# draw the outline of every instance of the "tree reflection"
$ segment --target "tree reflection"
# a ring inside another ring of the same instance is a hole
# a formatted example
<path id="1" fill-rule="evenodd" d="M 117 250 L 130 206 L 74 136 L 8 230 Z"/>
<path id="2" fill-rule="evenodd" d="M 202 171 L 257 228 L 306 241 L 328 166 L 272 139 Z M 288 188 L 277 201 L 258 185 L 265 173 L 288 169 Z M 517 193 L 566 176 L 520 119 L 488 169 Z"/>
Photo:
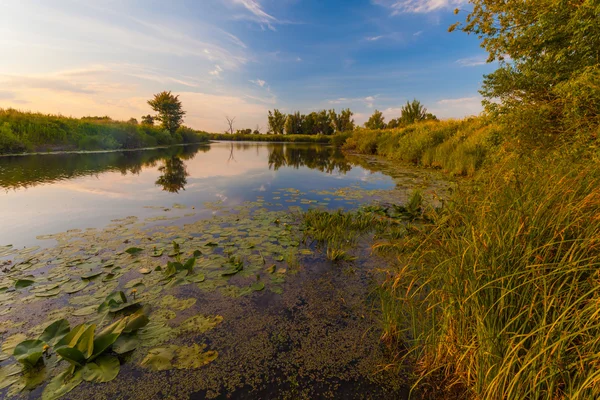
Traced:
<path id="1" fill-rule="evenodd" d="M 302 166 L 317 170 L 331 174 L 335 172 L 344 174 L 348 172 L 352 169 L 352 165 L 347 161 L 343 153 L 335 148 L 318 145 L 314 146 L 304 146 L 272 145 L 269 149 L 269 168 L 276 171 L 282 167 L 292 167 L 297 169 Z"/>
<path id="2" fill-rule="evenodd" d="M 169 159 L 165 159 L 163 166 L 159 167 L 159 171 L 163 174 L 156 180 L 156 185 L 163 187 L 163 190 L 172 193 L 179 193 L 180 190 L 185 190 L 185 186 L 187 183 L 187 176 L 189 176 L 185 164 L 179 156 L 173 156 Z"/>

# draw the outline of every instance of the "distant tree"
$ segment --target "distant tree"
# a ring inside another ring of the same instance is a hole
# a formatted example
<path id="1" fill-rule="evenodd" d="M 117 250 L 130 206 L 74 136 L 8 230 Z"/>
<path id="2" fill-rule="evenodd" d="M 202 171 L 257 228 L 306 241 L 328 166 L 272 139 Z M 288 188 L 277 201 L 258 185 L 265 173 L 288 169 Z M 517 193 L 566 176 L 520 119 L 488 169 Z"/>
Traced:
<path id="1" fill-rule="evenodd" d="M 248 129 L 250 128 L 246 129 L 238 130 L 237 129 L 236 134 L 246 135 L 248 135 L 252 134 L 252 129 Z"/>
<path id="2" fill-rule="evenodd" d="M 393 119 L 388 122 L 386 128 L 388 129 L 392 129 L 397 128 L 401 125 L 399 119 Z"/>
<path id="3" fill-rule="evenodd" d="M 153 116 L 149 115 L 144 115 L 146 116 L 142 116 L 141 121 L 142 119 L 142 124 L 147 125 L 154 125 L 154 121 L 155 119 Z"/>
<path id="4" fill-rule="evenodd" d="M 234 122 L 236 117 L 230 118 L 229 116 L 225 116 L 226 120 L 229 127 L 229 133 L 232 134 L 234 133 Z"/>
<path id="5" fill-rule="evenodd" d="M 308 135 L 312 135 L 317 133 L 317 116 L 315 112 L 311 112 L 310 114 L 304 116 L 303 120 L 302 133 Z"/>
<path id="6" fill-rule="evenodd" d="M 273 112 L 269 111 L 268 113 L 268 117 L 269 131 L 275 134 L 283 134 L 285 126 L 286 119 L 286 115 L 282 113 L 276 108 Z"/>
<path id="7" fill-rule="evenodd" d="M 163 187 L 163 190 L 172 193 L 177 193 L 181 190 L 185 190 L 185 186 L 187 183 L 187 177 L 189 174 L 183 161 L 177 156 L 173 156 L 170 158 L 164 160 L 164 165 L 158 168 L 162 175 L 156 180 L 155 184 Z"/>
<path id="8" fill-rule="evenodd" d="M 136 118 L 130 118 L 128 121 L 128 123 L 134 125 L 138 125 L 138 122 Z"/>
<path id="9" fill-rule="evenodd" d="M 181 125 L 183 121 L 183 118 L 186 113 L 182 108 L 182 104 L 178 98 L 179 96 L 172 95 L 170 91 L 163 91 L 163 92 L 156 94 L 153 99 L 147 102 L 158 115 L 154 118 L 161 122 L 164 129 L 168 131 L 173 135 Z"/>
<path id="10" fill-rule="evenodd" d="M 335 110 L 330 110 L 329 113 L 332 124 L 336 132 L 344 132 L 353 130 L 355 127 L 354 120 L 352 119 L 353 113 L 350 109 L 342 110 L 340 114 L 336 114 Z"/>
<path id="11" fill-rule="evenodd" d="M 383 115 L 379 110 L 375 110 L 373 114 L 369 119 L 364 125 L 367 129 L 377 130 L 386 128 L 385 119 Z"/>
<path id="12" fill-rule="evenodd" d="M 261 134 L 261 128 L 259 124 L 257 124 L 255 130 L 254 129 L 253 134 Z"/>
<path id="13" fill-rule="evenodd" d="M 400 123 L 405 125 L 428 119 L 437 119 L 433 114 L 427 113 L 427 109 L 417 100 L 415 98 L 412 102 L 408 102 L 403 106 L 401 110 Z"/>
<path id="14" fill-rule="evenodd" d="M 330 135 L 334 133 L 334 129 L 330 115 L 326 110 L 322 110 L 316 113 L 316 134 Z"/>
<path id="15" fill-rule="evenodd" d="M 299 113 L 301 112 L 296 112 L 296 113 L 288 115 L 286 120 L 285 127 L 285 133 L 289 135 L 292 134 L 303 134 L 302 127 L 304 116 Z"/>

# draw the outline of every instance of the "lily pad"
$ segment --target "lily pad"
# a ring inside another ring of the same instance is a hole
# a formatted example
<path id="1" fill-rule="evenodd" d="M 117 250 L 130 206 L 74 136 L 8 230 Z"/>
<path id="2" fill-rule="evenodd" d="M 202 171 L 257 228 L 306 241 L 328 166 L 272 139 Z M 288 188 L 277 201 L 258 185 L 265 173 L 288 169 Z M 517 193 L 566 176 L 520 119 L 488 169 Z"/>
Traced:
<path id="1" fill-rule="evenodd" d="M 113 351 L 118 354 L 122 354 L 127 353 L 134 350 L 138 347 L 140 340 L 134 335 L 127 335 L 123 334 L 118 338 L 112 346 Z"/>
<path id="2" fill-rule="evenodd" d="M 59 398 L 70 392 L 82 382 L 82 375 L 81 370 L 78 369 L 74 371 L 70 368 L 69 369 L 58 375 L 49 382 L 42 394 L 42 400 L 54 400 Z"/>
<path id="3" fill-rule="evenodd" d="M 102 271 L 93 271 L 82 275 L 81 278 L 81 279 L 86 280 L 90 280 L 99 276 L 104 272 Z"/>
<path id="4" fill-rule="evenodd" d="M 131 255 L 136 255 L 143 251 L 143 249 L 141 248 L 135 247 L 131 247 L 127 249 L 126 248 L 125 252 Z"/>
<path id="5" fill-rule="evenodd" d="M 69 322 L 65 319 L 60 319 L 47 326 L 39 338 L 41 340 L 48 344 L 48 345 L 52 346 L 61 339 L 67 334 L 69 333 L 70 329 Z"/>
<path id="6" fill-rule="evenodd" d="M 18 344 L 23 341 L 26 340 L 26 335 L 25 335 L 21 333 L 16 334 L 9 337 L 2 343 L 2 347 L 1 348 L 3 353 L 8 354 L 13 354 L 14 349 L 17 345 Z"/>
<path id="7" fill-rule="evenodd" d="M 108 382 L 116 378 L 120 370 L 120 365 L 119 360 L 115 357 L 107 355 L 101 355 L 94 362 L 88 363 L 82 368 L 81 373 L 83 380 L 90 382 L 101 383 Z"/>
<path id="8" fill-rule="evenodd" d="M 89 285 L 89 281 L 83 280 L 81 281 L 74 281 L 63 286 L 63 291 L 68 294 L 73 294 L 78 292 L 84 289 Z"/>
<path id="9" fill-rule="evenodd" d="M 207 345 L 202 345 L 194 344 L 193 346 L 187 347 L 181 347 L 177 349 L 176 355 L 176 359 L 173 366 L 178 369 L 197 369 L 212 362 L 218 357 L 218 353 L 214 351 L 203 352 Z"/>
<path id="10" fill-rule="evenodd" d="M 152 257 L 161 257 L 163 255 L 164 251 L 163 249 L 156 249 L 149 255 Z"/>
<path id="11" fill-rule="evenodd" d="M 265 286 L 264 283 L 260 282 L 256 282 L 251 286 L 254 291 L 260 291 L 264 290 Z"/>
<path id="12" fill-rule="evenodd" d="M 90 306 L 86 307 L 73 311 L 72 315 L 77 316 L 86 316 L 91 315 L 96 313 L 98 308 L 95 304 Z"/>
<path id="13" fill-rule="evenodd" d="M 24 279 L 20 279 L 15 282 L 15 288 L 17 289 L 21 289 L 32 285 L 36 282 L 34 280 Z"/>
<path id="14" fill-rule="evenodd" d="M 167 347 L 151 349 L 146 357 L 142 361 L 140 365 L 154 371 L 162 371 L 172 369 L 172 365 L 171 361 L 174 359 L 176 346 L 167 346 Z"/>
<path id="15" fill-rule="evenodd" d="M 39 360 L 43 354 L 43 347 L 45 344 L 45 342 L 40 340 L 27 340 L 20 343 L 16 346 L 14 350 L 13 355 L 17 361 L 30 367 L 36 365 Z"/>

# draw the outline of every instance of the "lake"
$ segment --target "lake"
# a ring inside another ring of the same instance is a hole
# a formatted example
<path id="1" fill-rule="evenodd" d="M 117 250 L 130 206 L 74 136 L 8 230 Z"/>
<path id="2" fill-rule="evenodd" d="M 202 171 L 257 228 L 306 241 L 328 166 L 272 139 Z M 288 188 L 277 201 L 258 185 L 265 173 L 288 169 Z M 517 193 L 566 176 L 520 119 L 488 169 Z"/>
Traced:
<path id="1" fill-rule="evenodd" d="M 418 187 L 433 204 L 444 185 L 433 173 L 372 158 L 346 155 L 333 147 L 311 144 L 249 143 L 218 143 L 138 151 L 0 157 L 2 228 L 0 235 L 0 334 L 2 338 L 0 373 L 7 377 L 0 385 L 0 396 L 87 398 L 193 398 L 404 398 L 408 395 L 402 374 L 384 367 L 392 357 L 380 343 L 380 322 L 376 289 L 385 260 L 375 256 L 335 262 L 326 257 L 326 248 L 304 236 L 302 218 L 305 210 L 358 210 L 364 205 L 402 203 Z M 99 367 L 91 373 L 84 358 L 68 369 L 70 353 L 61 353 L 57 327 L 81 325 L 91 332 L 115 328 L 111 323 L 136 326 L 118 333 L 96 362 Z M 41 338 L 53 344 L 44 360 L 31 371 L 23 373 L 12 354 L 19 342 Z M 353 255 L 372 253 L 366 241 L 358 240 L 347 251 Z"/>

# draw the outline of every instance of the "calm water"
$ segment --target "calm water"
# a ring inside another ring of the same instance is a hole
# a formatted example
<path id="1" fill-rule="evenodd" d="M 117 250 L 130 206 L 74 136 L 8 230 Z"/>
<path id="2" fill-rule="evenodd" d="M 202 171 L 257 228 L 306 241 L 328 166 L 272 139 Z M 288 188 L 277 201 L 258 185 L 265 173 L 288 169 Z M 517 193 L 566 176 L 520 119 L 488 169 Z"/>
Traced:
<path id="1" fill-rule="evenodd" d="M 226 206 L 234 206 L 246 201 L 262 199 L 271 207 L 308 206 L 308 201 L 330 208 L 355 207 L 357 202 L 321 193 L 351 186 L 368 190 L 394 188 L 394 181 L 386 175 L 366 169 L 349 160 L 340 152 L 328 146 L 307 144 L 239 143 L 214 143 L 207 145 L 142 151 L 76 154 L 36 155 L 13 157 L 0 157 L 0 219 L 2 226 L 0 233 L 0 245 L 26 246 L 36 243 L 36 236 L 61 232 L 66 230 L 103 227 L 113 219 L 135 216 L 143 220 L 175 217 L 198 218 L 213 213 L 203 203 L 219 201 Z M 305 193 L 300 201 L 286 199 L 285 194 L 292 189 Z"/>

